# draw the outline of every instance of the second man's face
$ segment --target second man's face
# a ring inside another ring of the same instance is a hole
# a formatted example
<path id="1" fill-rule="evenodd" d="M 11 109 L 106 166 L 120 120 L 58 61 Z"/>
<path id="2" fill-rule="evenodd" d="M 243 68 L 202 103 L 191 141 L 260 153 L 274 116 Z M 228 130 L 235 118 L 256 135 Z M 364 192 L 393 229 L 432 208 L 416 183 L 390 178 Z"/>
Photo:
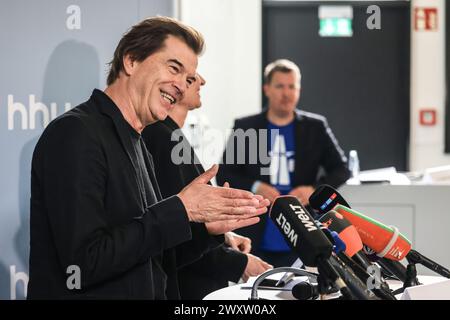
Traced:
<path id="1" fill-rule="evenodd" d="M 269 108 L 273 111 L 280 116 L 290 115 L 295 109 L 299 100 L 300 94 L 300 86 L 298 76 L 293 72 L 275 72 L 272 76 L 271 82 L 264 85 L 264 90 L 265 94 L 268 99 Z"/>
<path id="2" fill-rule="evenodd" d="M 190 84 L 186 91 L 183 99 L 180 103 L 188 107 L 189 110 L 193 110 L 199 108 L 201 105 L 201 99 L 200 92 L 201 86 L 203 86 L 206 82 L 204 78 L 201 75 L 197 74 L 194 81 Z"/>

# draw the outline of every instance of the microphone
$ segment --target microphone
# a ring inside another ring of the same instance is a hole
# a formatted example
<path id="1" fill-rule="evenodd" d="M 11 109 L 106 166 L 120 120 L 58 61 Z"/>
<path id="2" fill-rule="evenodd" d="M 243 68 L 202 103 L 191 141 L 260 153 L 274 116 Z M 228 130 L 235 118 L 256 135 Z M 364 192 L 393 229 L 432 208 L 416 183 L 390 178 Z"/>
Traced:
<path id="1" fill-rule="evenodd" d="M 398 279 L 402 281 L 405 287 L 420 284 L 416 276 L 405 268 L 399 261 L 402 260 L 411 249 L 411 244 L 408 239 L 399 233 L 398 229 L 394 227 L 389 227 L 356 211 L 338 204 L 335 208 L 337 212 L 341 214 L 349 220 L 355 226 L 365 245 L 375 252 L 375 256 L 382 259 L 376 261 L 382 268 L 395 275 Z"/>
<path id="2" fill-rule="evenodd" d="M 399 231 L 396 227 L 391 226 L 387 226 L 376 220 L 368 217 L 363 214 L 342 205 L 338 205 L 334 209 L 340 213 L 350 221 L 355 226 L 359 233 L 363 242 L 369 247 L 376 252 L 378 256 L 387 258 L 395 261 L 399 261 L 406 257 L 409 263 L 415 264 L 419 263 L 440 275 L 450 279 L 450 271 L 442 266 L 412 249 L 410 241 L 403 235 Z"/>
<path id="3" fill-rule="evenodd" d="M 317 275 L 312 273 L 305 270 L 300 269 L 291 267 L 277 267 L 279 268 L 270 269 L 266 271 L 257 277 L 254 282 L 251 290 L 251 294 L 249 300 L 261 300 L 258 296 L 258 288 L 263 281 L 268 277 L 274 274 L 282 272 L 288 272 L 292 273 L 296 275 L 307 276 L 309 281 L 314 281 L 317 277 Z"/>
<path id="4" fill-rule="evenodd" d="M 346 245 L 344 241 L 340 238 L 337 232 L 326 229 L 330 232 L 331 237 L 330 242 L 332 239 L 333 247 L 333 252 L 336 254 L 347 251 L 346 250 Z"/>
<path id="5" fill-rule="evenodd" d="M 411 242 L 403 235 L 399 231 L 396 227 L 391 226 L 387 226 L 376 220 L 368 217 L 361 213 L 342 205 L 336 205 L 335 210 L 346 218 L 349 222 L 355 226 L 361 238 L 363 243 L 376 252 L 378 256 L 387 258 L 391 260 L 398 261 L 402 260 L 411 249 Z"/>
<path id="6" fill-rule="evenodd" d="M 320 185 L 313 193 L 310 197 L 309 200 L 311 207 L 323 214 L 327 212 L 326 210 L 330 210 L 339 204 L 343 205 L 349 208 L 352 208 L 350 206 L 341 194 L 334 188 L 328 185 Z M 407 277 L 406 273 L 406 269 L 400 262 L 391 260 L 377 256 L 376 261 L 384 270 L 395 275 L 399 279 L 404 282 Z M 371 263 L 367 258 L 367 254 L 360 253 L 352 257 L 365 268 Z M 373 256 L 369 256 L 370 260 L 374 261 Z M 365 248 L 367 247 L 365 243 L 363 243 Z"/>
<path id="7" fill-rule="evenodd" d="M 306 266 L 313 267 L 318 267 L 321 280 L 333 282 L 345 298 L 352 299 L 353 296 L 345 283 L 331 264 L 330 259 L 333 246 L 332 244 L 316 224 L 311 216 L 296 197 L 292 196 L 280 196 L 275 199 L 271 206 L 269 215 L 276 225 L 291 248 L 295 251 Z"/>
<path id="8" fill-rule="evenodd" d="M 334 250 L 335 253 L 341 262 L 341 267 L 335 266 L 339 273 L 352 291 L 353 292 L 358 292 L 357 296 L 361 299 L 368 299 L 373 300 L 374 298 L 372 292 L 381 299 L 392 300 L 396 300 L 395 296 L 391 292 L 387 283 L 380 277 L 376 278 L 368 274 L 368 270 L 372 270 L 375 266 L 370 265 L 371 269 L 367 268 L 363 268 L 344 252 Z M 324 228 L 323 231 L 332 242 L 336 243 L 343 242 L 339 235 L 334 231 Z M 367 286 L 363 285 L 370 283 L 374 285 L 371 292 L 367 290 Z"/>
<path id="9" fill-rule="evenodd" d="M 316 210 L 321 214 L 324 214 L 333 209 L 337 204 L 341 204 L 350 207 L 350 206 L 342 196 L 332 187 L 328 185 L 320 185 L 311 195 L 309 198 L 309 203 L 312 208 Z"/>
<path id="10" fill-rule="evenodd" d="M 330 257 L 332 249 L 332 244 L 316 224 L 311 216 L 301 204 L 295 196 L 278 196 L 272 204 L 269 215 L 281 232 L 289 244 L 306 266 L 311 267 L 318 267 L 319 261 L 323 261 Z"/>
<path id="11" fill-rule="evenodd" d="M 296 299 L 301 300 L 316 300 L 319 296 L 319 290 L 318 285 L 313 285 L 306 281 L 298 283 L 292 287 L 292 294 Z"/>
<path id="12" fill-rule="evenodd" d="M 376 252 L 369 248 L 368 246 L 364 245 L 363 250 L 364 253 L 371 262 L 376 263 L 381 266 L 383 272 L 386 277 L 393 277 L 399 280 L 404 283 L 407 279 L 407 272 L 406 268 L 402 263 L 384 258 L 380 258 L 376 253 Z M 415 285 L 418 285 L 419 283 L 417 279 L 415 279 Z"/>
<path id="13" fill-rule="evenodd" d="M 372 264 L 363 252 L 363 244 L 361 239 L 355 227 L 346 219 L 336 211 L 332 210 L 321 216 L 323 217 L 318 220 L 329 229 L 337 232 L 339 236 L 345 243 L 347 248 L 345 252 L 348 256 L 356 261 L 363 268 L 367 270 L 372 266 Z"/>
<path id="14" fill-rule="evenodd" d="M 348 256 L 352 257 L 363 248 L 363 244 L 361 240 L 355 227 L 348 222 L 342 215 L 335 211 L 331 210 L 325 214 L 320 217 L 319 220 L 325 227 L 333 231 L 338 233 L 339 237 L 345 242 L 346 246 L 345 252 Z"/>
<path id="15" fill-rule="evenodd" d="M 416 251 L 416 250 L 412 249 L 406 256 L 408 262 L 416 264 L 419 263 L 440 275 L 447 278 L 450 278 L 450 270 L 440 265 L 432 260 L 428 258 Z"/>

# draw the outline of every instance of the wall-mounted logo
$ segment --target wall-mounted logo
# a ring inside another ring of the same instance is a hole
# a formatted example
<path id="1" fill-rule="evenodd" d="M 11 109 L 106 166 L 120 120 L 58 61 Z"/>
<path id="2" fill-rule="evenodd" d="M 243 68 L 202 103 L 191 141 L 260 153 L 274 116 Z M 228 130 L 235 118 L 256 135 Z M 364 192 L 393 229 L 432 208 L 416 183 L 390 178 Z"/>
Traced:
<path id="1" fill-rule="evenodd" d="M 26 299 L 29 280 L 29 275 L 24 272 L 16 272 L 16 265 L 10 265 L 10 300 L 17 300 L 17 289 L 19 284 L 21 283 L 23 287 L 23 297 Z M 79 266 L 75 265 L 69 265 L 66 270 L 67 278 L 66 285 L 69 290 L 77 289 L 81 289 L 81 270 Z"/>
<path id="2" fill-rule="evenodd" d="M 10 93 L 7 98 L 8 122 L 8 130 L 15 130 L 15 120 L 19 120 L 21 130 L 32 130 L 36 129 L 36 122 L 38 121 L 36 115 L 40 114 L 42 126 L 39 126 L 39 129 L 44 128 L 48 125 L 50 121 L 54 119 L 59 115 L 71 109 L 72 107 L 70 103 L 65 102 L 63 112 L 58 113 L 57 103 L 50 103 L 50 107 L 46 106 L 44 103 L 36 101 L 36 98 L 34 94 L 29 95 L 29 104 L 27 106 L 19 102 L 14 101 L 14 96 Z"/>
<path id="3" fill-rule="evenodd" d="M 25 298 L 27 295 L 27 291 L 29 279 L 29 275 L 24 272 L 16 272 L 16 266 L 11 264 L 10 269 L 10 299 L 12 300 L 16 300 L 17 298 L 17 290 L 16 290 L 19 283 L 22 283 L 24 296 Z"/>

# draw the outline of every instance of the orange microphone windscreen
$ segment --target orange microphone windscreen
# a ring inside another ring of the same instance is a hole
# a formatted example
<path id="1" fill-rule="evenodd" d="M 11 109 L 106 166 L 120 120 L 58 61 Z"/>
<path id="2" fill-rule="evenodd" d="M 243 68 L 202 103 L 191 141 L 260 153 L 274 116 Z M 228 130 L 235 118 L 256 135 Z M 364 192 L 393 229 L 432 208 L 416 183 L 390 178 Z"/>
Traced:
<path id="1" fill-rule="evenodd" d="M 338 205 L 333 209 L 341 214 L 353 225 L 354 225 L 363 243 L 373 250 L 379 255 L 392 260 L 399 261 L 405 257 L 411 249 L 411 242 L 396 229 L 395 227 L 387 226 L 376 220 L 366 216 L 361 213 L 342 205 Z"/>

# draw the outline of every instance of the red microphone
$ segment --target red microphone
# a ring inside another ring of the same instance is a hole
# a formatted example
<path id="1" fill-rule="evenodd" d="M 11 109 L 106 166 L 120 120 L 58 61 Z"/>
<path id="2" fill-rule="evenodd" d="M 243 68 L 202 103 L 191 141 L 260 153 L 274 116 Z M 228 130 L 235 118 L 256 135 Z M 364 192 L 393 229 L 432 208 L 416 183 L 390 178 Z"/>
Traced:
<path id="1" fill-rule="evenodd" d="M 356 228 L 345 219 L 343 215 L 333 210 L 332 210 L 321 216 L 319 220 L 323 225 L 329 229 L 338 233 L 339 237 L 345 243 L 346 247 L 345 253 L 350 257 L 352 257 L 357 253 L 363 249 L 363 244 L 361 239 L 358 233 Z"/>
<path id="2" fill-rule="evenodd" d="M 398 261 L 402 260 L 411 251 L 411 242 L 393 226 L 387 226 L 376 220 L 368 217 L 361 213 L 342 205 L 337 205 L 334 210 L 343 215 L 351 224 L 355 226 L 363 243 L 376 252 L 378 256 L 387 258 L 391 260 Z"/>

